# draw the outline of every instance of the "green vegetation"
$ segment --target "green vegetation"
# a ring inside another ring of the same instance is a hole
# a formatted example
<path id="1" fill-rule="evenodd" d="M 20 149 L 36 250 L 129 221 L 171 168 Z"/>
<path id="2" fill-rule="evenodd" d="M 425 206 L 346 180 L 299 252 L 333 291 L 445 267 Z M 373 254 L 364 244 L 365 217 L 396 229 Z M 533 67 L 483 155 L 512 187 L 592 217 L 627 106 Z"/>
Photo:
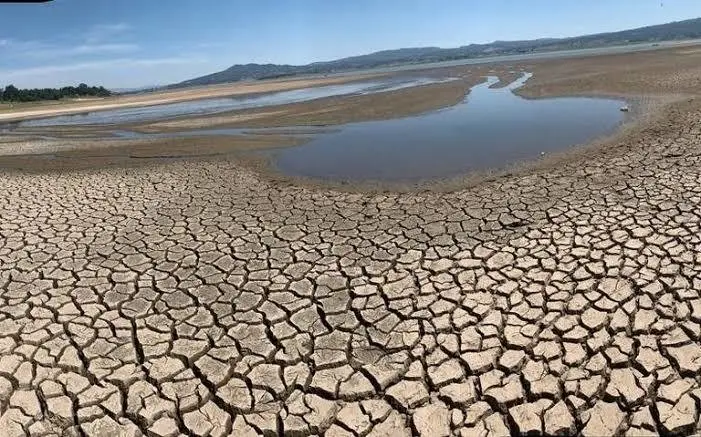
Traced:
<path id="1" fill-rule="evenodd" d="M 0 89 L 0 102 L 31 102 L 49 100 L 59 100 L 65 98 L 88 97 L 106 97 L 113 94 L 102 86 L 98 87 L 90 87 L 82 82 L 79 86 L 75 87 L 72 86 L 60 88 L 28 89 L 19 89 L 12 85 L 9 85 L 3 89 Z"/>

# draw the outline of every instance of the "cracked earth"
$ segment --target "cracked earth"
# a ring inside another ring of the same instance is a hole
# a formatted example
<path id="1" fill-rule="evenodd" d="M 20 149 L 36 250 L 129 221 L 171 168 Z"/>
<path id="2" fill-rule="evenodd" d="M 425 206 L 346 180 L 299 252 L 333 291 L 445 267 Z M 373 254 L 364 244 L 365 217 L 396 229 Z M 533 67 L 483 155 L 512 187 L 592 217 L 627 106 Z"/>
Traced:
<path id="1" fill-rule="evenodd" d="M 594 155 L 449 193 L 356 193 L 270 182 L 232 161 L 177 162 L 146 168 L 114 168 L 69 172 L 3 172 L 0 176 L 0 417 L 0 436 L 332 436 L 494 436 L 526 434 L 601 436 L 687 435 L 698 432 L 701 394 L 701 103 L 684 101 L 667 110 L 663 116 Z"/>

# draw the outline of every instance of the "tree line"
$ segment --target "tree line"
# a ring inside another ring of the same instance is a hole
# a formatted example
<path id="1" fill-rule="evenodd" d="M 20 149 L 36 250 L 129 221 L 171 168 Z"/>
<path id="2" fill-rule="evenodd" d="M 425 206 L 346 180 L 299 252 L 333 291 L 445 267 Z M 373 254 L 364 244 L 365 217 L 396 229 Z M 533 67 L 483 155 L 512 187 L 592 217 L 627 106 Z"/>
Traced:
<path id="1" fill-rule="evenodd" d="M 88 97 L 106 97 L 112 95 L 112 92 L 103 87 L 88 86 L 87 84 L 81 83 L 77 87 L 71 86 L 60 88 L 26 89 L 18 89 L 13 85 L 9 85 L 3 89 L 0 89 L 0 101 L 7 102 L 29 102 L 47 100 L 59 100 L 65 98 Z"/>

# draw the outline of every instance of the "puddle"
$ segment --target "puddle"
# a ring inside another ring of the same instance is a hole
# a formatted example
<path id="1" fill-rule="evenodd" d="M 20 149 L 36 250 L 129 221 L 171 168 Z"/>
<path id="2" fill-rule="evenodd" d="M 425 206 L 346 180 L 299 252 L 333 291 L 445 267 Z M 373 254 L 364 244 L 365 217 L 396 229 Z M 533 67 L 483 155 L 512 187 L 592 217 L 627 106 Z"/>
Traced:
<path id="1" fill-rule="evenodd" d="M 193 101 L 160 105 L 99 111 L 31 120 L 15 123 L 13 127 L 35 127 L 132 123 L 164 119 L 187 115 L 205 115 L 237 110 L 303 102 L 328 97 L 346 95 L 360 95 L 392 91 L 404 88 L 456 80 L 452 78 L 445 79 L 419 78 L 390 78 L 383 80 L 370 81 L 299 89 L 252 96 L 239 96 L 227 98 L 205 99 Z"/>
<path id="2" fill-rule="evenodd" d="M 457 176 L 471 171 L 502 168 L 520 161 L 534 159 L 545 153 L 563 150 L 574 145 L 587 143 L 598 137 L 613 133 L 626 118 L 619 108 L 625 103 L 619 100 L 591 98 L 564 98 L 529 100 L 515 95 L 513 91 L 524 84 L 532 75 L 525 75 L 505 88 L 489 89 L 499 79 L 490 76 L 487 82 L 474 87 L 464 102 L 453 107 L 414 117 L 382 121 L 365 122 L 346 125 L 340 131 L 319 135 L 304 145 L 277 151 L 273 157 L 277 169 L 287 175 L 330 180 L 406 182 Z"/>

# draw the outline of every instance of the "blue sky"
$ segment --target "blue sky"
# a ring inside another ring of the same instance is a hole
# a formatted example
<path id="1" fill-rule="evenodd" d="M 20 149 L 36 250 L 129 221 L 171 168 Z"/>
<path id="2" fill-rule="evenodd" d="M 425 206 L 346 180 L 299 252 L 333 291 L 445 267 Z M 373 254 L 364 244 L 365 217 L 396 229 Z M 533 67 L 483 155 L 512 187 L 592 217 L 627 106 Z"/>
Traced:
<path id="1" fill-rule="evenodd" d="M 57 0 L 47 4 L 0 4 L 0 86 L 12 83 L 19 87 L 56 86 L 83 82 L 111 87 L 131 87 L 171 83 L 223 69 L 235 63 L 266 62 L 300 64 L 401 47 L 433 46 L 450 47 L 491 41 L 569 36 L 624 29 L 697 17 L 701 17 L 701 0 L 299 0 Z"/>

